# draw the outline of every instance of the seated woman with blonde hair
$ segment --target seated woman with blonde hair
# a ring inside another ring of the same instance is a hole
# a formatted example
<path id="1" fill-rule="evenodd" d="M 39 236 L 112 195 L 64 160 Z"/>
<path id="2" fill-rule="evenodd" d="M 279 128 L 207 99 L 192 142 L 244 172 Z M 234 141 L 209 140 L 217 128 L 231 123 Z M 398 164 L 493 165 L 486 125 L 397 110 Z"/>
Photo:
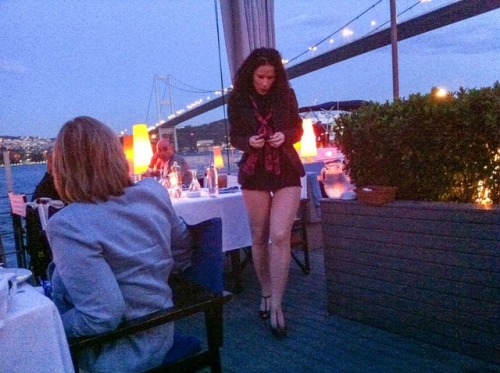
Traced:
<path id="1" fill-rule="evenodd" d="M 56 138 L 53 155 L 53 174 L 56 188 L 61 197 L 69 205 L 49 219 L 47 231 L 55 265 L 52 281 L 54 301 L 59 309 L 67 337 L 74 337 L 97 334 L 113 330 L 123 321 L 172 306 L 172 292 L 167 282 L 174 265 L 182 269 L 190 265 L 190 246 L 186 224 L 175 214 L 167 190 L 152 179 L 144 179 L 134 185 L 129 178 L 127 162 L 118 138 L 111 129 L 94 118 L 82 116 L 66 122 Z M 79 361 L 80 369 L 92 371 L 142 371 L 160 365 L 173 343 L 173 323 L 154 328 L 149 331 L 108 344 L 99 349 L 90 349 L 82 353 Z"/>

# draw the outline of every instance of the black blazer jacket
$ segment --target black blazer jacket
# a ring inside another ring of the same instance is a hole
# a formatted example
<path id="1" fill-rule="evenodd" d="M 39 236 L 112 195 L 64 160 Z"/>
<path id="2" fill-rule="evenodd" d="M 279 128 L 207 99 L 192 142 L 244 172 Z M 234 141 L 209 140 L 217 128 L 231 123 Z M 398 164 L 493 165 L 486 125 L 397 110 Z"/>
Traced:
<path id="1" fill-rule="evenodd" d="M 285 140 L 283 144 L 280 148 L 282 152 L 289 160 L 294 168 L 298 169 L 301 177 L 305 175 L 305 170 L 300 158 L 293 144 L 300 141 L 303 133 L 302 120 L 298 112 L 298 105 L 295 93 L 291 88 L 287 96 L 283 100 L 273 107 L 273 124 L 274 130 L 282 132 L 285 136 Z M 250 98 L 237 98 L 231 95 L 228 105 L 228 117 L 230 125 L 230 142 L 235 148 L 245 152 L 239 164 L 243 164 L 250 153 L 258 151 L 249 145 L 249 139 L 258 133 L 259 124 L 255 116 Z"/>

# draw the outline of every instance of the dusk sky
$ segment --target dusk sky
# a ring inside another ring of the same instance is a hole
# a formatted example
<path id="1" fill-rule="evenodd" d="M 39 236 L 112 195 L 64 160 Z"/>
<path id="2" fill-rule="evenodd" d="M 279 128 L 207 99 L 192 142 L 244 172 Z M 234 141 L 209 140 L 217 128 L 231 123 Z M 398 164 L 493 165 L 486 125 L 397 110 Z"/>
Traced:
<path id="1" fill-rule="evenodd" d="M 156 98 L 153 86 L 155 75 L 170 76 L 173 110 L 185 109 L 187 104 L 214 94 L 200 92 L 220 90 L 221 84 L 214 0 L 127 0 L 115 1 L 79 0 L 0 0 L 0 135 L 55 137 L 64 122 L 78 115 L 90 115 L 106 123 L 118 132 L 127 129 L 130 133 L 133 123 L 153 125 L 157 122 Z M 400 96 L 405 97 L 413 93 L 428 93 L 435 85 L 455 92 L 459 87 L 479 88 L 493 85 L 500 76 L 500 9 L 399 42 Z M 314 53 L 318 54 L 364 36 L 371 29 L 389 20 L 389 0 L 275 0 L 275 16 L 277 48 L 285 59 L 291 60 L 347 24 L 373 5 L 372 9 L 348 26 L 354 34 L 346 38 L 339 32 L 333 36 L 333 43 L 323 42 L 316 52 L 308 52 L 291 64 L 303 61 Z M 391 50 L 388 46 L 291 80 L 301 107 L 328 101 L 360 99 L 381 102 L 392 101 Z M 399 17 L 400 22 L 453 2 L 448 0 L 432 0 L 411 8 L 418 0 L 397 0 L 397 13 L 412 8 Z M 224 87 L 231 85 L 221 19 L 218 15 Z M 224 112 L 221 107 L 184 123 L 194 125 L 223 118 Z M 171 111 L 164 106 L 160 118 L 165 119 Z M 160 94 L 165 99 L 165 84 L 159 84 Z"/>

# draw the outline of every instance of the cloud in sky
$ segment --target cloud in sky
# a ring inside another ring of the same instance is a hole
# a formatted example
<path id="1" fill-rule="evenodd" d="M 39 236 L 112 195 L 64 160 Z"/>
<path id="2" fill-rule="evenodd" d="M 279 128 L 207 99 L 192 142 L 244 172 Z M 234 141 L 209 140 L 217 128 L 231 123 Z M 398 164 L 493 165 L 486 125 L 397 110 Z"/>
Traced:
<path id="1" fill-rule="evenodd" d="M 474 54 L 487 53 L 500 50 L 500 38 L 497 36 L 500 31 L 500 19 L 488 13 L 441 28 L 432 31 L 415 38 L 415 47 L 412 53 L 443 54 Z"/>
<path id="2" fill-rule="evenodd" d="M 11 74 L 25 74 L 28 70 L 29 69 L 20 62 L 14 60 L 2 59 L 0 56 L 0 73 Z"/>

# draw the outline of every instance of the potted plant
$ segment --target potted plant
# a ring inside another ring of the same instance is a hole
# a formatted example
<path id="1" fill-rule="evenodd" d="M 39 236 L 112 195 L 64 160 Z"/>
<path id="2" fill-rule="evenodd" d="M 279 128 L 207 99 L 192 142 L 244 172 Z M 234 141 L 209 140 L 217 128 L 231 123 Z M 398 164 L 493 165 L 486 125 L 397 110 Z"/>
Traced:
<path id="1" fill-rule="evenodd" d="M 427 95 L 416 94 L 392 103 L 370 103 L 350 114 L 340 115 L 333 128 L 336 144 L 345 156 L 345 167 L 353 183 L 359 187 L 381 185 L 397 187 L 396 201 L 380 205 L 365 204 L 360 201 L 322 200 L 321 207 L 329 312 L 500 364 L 499 343 L 500 323 L 497 313 L 500 302 L 500 165 L 500 85 L 497 81 L 493 86 L 479 89 L 463 89 L 438 98 L 434 91 Z"/>

